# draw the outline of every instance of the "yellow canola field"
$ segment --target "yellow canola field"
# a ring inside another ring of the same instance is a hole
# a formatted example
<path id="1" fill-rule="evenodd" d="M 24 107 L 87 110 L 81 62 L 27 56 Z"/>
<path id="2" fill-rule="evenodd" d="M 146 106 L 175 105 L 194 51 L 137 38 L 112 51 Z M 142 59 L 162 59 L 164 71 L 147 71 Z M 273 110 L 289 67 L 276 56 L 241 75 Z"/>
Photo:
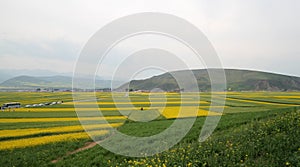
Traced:
<path id="1" fill-rule="evenodd" d="M 98 106 L 100 104 L 104 105 L 123 104 L 133 104 L 131 105 L 138 104 L 165 104 L 166 103 L 165 102 L 159 102 L 155 101 L 153 102 L 97 102 Z M 187 101 L 183 100 L 182 102 L 180 101 L 172 101 L 166 102 L 167 105 L 168 104 L 182 104 L 180 103 L 185 104 L 210 104 L 206 101 L 198 101 L 200 102 L 192 101 Z M 79 105 L 84 105 L 95 104 L 97 103 L 91 102 L 74 102 Z"/>
<path id="2" fill-rule="evenodd" d="M 45 133 L 54 133 L 67 132 L 82 131 L 85 129 L 80 125 L 76 125 L 72 126 L 64 126 L 58 127 L 40 128 L 31 128 L 23 129 L 5 130 L 0 130 L 0 138 L 5 137 L 14 137 L 31 135 Z M 122 123 L 113 123 L 109 125 L 107 124 L 98 124 L 86 125 L 84 126 L 86 130 L 109 128 L 110 127 L 118 127 L 124 124 Z"/>
<path id="3" fill-rule="evenodd" d="M 17 108 L 19 109 L 15 109 L 15 111 L 20 112 L 75 112 L 75 109 L 76 108 Z M 79 111 L 93 111 L 101 109 L 101 111 L 105 111 L 120 110 L 130 110 L 141 109 L 139 108 L 126 107 L 118 108 L 113 107 L 109 108 L 100 107 L 98 108 L 86 108 L 78 107 L 76 110 Z"/>
<path id="4" fill-rule="evenodd" d="M 49 136 L 38 137 L 22 139 L 13 140 L 5 141 L 0 142 L 0 150 L 4 150 L 18 148 L 22 148 L 32 146 L 42 145 L 45 144 L 57 142 L 67 141 L 80 139 L 89 138 L 89 135 L 85 132 L 81 132 L 77 133 L 72 133 L 64 134 Z M 109 133 L 108 132 L 107 130 L 102 130 L 100 131 L 94 131 L 92 135 L 95 136 L 102 136 Z"/>
<path id="5" fill-rule="evenodd" d="M 39 107 L 41 108 L 19 108 L 15 109 L 15 111 L 20 112 L 73 112 L 76 110 L 73 108 L 45 108 Z"/>
<path id="6" fill-rule="evenodd" d="M 248 100 L 240 99 L 231 98 L 227 97 L 227 99 L 235 101 L 245 102 L 249 103 L 262 104 L 272 105 L 283 106 L 299 106 L 297 105 L 287 104 L 283 104 L 268 102 L 264 102 L 252 100 Z"/>
<path id="7" fill-rule="evenodd" d="M 76 108 L 17 108 L 19 109 L 15 109 L 15 111 L 20 112 L 75 112 L 75 109 Z M 116 111 L 123 110 L 140 110 L 140 107 L 112 107 L 108 108 L 102 107 L 98 107 L 100 108 L 77 108 L 76 110 L 79 111 L 97 111 L 95 110 L 101 111 L 109 111 L 118 110 Z M 210 108 L 210 106 L 199 106 L 199 108 Z M 219 108 L 224 106 L 213 106 L 213 108 Z M 144 109 L 148 109 L 148 107 L 143 107 Z M 229 106 L 225 106 L 223 107 L 227 107 Z"/>
<path id="8" fill-rule="evenodd" d="M 291 99 L 289 98 L 295 99 L 299 100 L 298 99 L 300 100 L 300 96 L 294 96 L 290 95 L 292 96 L 273 96 L 276 98 Z"/>
<path id="9" fill-rule="evenodd" d="M 75 108 L 17 108 L 19 109 L 15 109 L 15 111 L 20 112 L 75 112 Z M 138 110 L 141 108 L 139 107 L 134 107 L 136 108 L 130 107 L 116 107 L 106 108 L 102 107 L 96 108 L 80 108 L 82 107 L 78 108 L 77 107 L 76 111 L 96 111 L 96 110 L 100 111 L 105 111 L 122 110 Z"/>
<path id="10" fill-rule="evenodd" d="M 79 121 L 77 117 L 73 117 L 69 118 L 2 118 L 0 119 L 0 123 L 10 123 L 27 122 L 57 122 L 74 121 Z M 87 121 L 107 120 L 123 120 L 127 118 L 128 117 L 122 116 L 108 116 L 104 117 L 92 117 L 80 118 L 80 120 Z"/>
<path id="11" fill-rule="evenodd" d="M 197 108 L 193 107 L 167 107 L 159 112 L 163 113 L 161 114 L 164 116 L 169 119 L 172 118 L 181 118 L 188 117 L 205 116 L 211 116 L 222 115 L 222 113 L 219 113 L 210 111 Z M 180 114 L 180 110 L 182 110 L 181 112 Z"/>

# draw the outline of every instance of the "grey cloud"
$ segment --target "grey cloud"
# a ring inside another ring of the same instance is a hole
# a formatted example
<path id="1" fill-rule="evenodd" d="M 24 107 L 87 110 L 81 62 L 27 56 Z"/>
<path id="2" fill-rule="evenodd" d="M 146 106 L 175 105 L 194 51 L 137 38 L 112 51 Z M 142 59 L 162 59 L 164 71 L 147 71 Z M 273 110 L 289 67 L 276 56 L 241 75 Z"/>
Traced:
<path id="1" fill-rule="evenodd" d="M 71 42 L 62 39 L 52 40 L 47 40 L 45 39 L 32 41 L 34 40 L 16 40 L 4 39 L 0 39 L 0 55 L 6 55 L 23 56 L 38 57 L 42 57 L 48 59 L 56 59 L 61 60 L 74 61 L 76 58 L 80 50 L 79 46 Z"/>

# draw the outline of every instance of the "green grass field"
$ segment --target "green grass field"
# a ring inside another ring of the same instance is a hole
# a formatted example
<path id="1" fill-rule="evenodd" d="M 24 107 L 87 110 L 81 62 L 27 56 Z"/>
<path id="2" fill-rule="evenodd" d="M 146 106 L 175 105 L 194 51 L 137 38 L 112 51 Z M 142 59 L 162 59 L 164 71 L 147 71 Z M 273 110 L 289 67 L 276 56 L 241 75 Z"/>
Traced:
<path id="1" fill-rule="evenodd" d="M 207 93 L 200 93 L 200 101 L 195 103 L 192 98 L 194 94 L 185 97 L 185 104 L 180 103 L 180 94 L 174 93 L 162 94 L 167 98 L 165 99 L 159 94 L 152 96 L 146 93 L 133 93 L 129 94 L 132 104 L 131 106 L 124 100 L 124 93 L 117 93 L 113 101 L 111 93 L 96 93 L 99 106 L 108 122 L 124 134 L 142 137 L 158 134 L 170 126 L 177 115 L 175 110 L 182 105 L 187 108 L 199 105 L 198 116 L 192 128 L 179 144 L 162 153 L 150 157 L 134 158 L 117 155 L 106 150 L 98 145 L 85 150 L 77 150 L 90 144 L 92 141 L 81 126 L 74 109 L 71 93 L 58 93 L 0 92 L 0 104 L 13 101 L 19 101 L 23 107 L 28 104 L 36 104 L 64 100 L 63 104 L 31 108 L 21 108 L 14 111 L 0 112 L 0 166 L 134 166 L 300 166 L 300 114 L 299 110 L 300 102 L 300 92 L 228 92 L 223 114 L 215 131 L 206 141 L 199 143 L 198 138 L 211 103 L 211 95 Z M 146 111 L 156 111 L 162 115 L 149 122 L 138 122 L 130 120 L 132 111 L 139 111 L 142 106 Z M 98 134 L 98 140 L 104 139 L 108 133 L 106 124 L 102 121 L 97 124 L 91 119 L 90 130 Z M 222 106 L 221 98 L 224 93 L 219 93 L 220 98 L 215 100 L 211 110 Z M 94 110 L 89 102 L 79 102 L 78 104 L 87 111 Z M 161 111 L 158 108 L 164 105 L 166 109 Z M 119 109 L 128 115 L 123 116 L 118 110 Z M 92 94 L 86 93 L 87 98 Z"/>

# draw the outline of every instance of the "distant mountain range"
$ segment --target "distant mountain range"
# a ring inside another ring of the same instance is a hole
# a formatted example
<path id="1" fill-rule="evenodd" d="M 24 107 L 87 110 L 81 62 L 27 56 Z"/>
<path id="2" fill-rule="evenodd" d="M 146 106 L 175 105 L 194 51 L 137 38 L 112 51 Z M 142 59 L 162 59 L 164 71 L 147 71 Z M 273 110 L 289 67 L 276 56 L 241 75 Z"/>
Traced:
<path id="1" fill-rule="evenodd" d="M 23 76 L 17 76 L 0 83 L 0 89 L 31 89 L 42 88 L 47 89 L 51 88 L 64 89 L 71 89 L 72 87 L 72 77 L 66 76 L 54 76 L 40 77 L 21 75 Z M 109 80 L 102 80 L 96 79 L 95 82 L 95 88 L 110 88 L 111 86 L 111 81 Z M 80 78 L 79 80 L 81 87 L 81 88 L 89 85 L 89 80 L 85 78 Z M 114 85 L 119 85 L 119 86 L 125 82 L 121 81 L 114 81 Z"/>
<path id="2" fill-rule="evenodd" d="M 55 72 L 48 70 L 39 69 L 33 70 L 24 69 L 20 70 L 16 69 L 0 69 L 0 83 L 4 82 L 5 81 L 14 77 L 23 76 L 34 76 L 32 77 L 39 76 L 58 76 L 56 75 L 63 76 L 72 76 L 72 73 L 63 73 Z"/>
<path id="3" fill-rule="evenodd" d="M 226 75 L 227 85 L 227 90 L 234 91 L 300 91 L 300 77 L 290 76 L 284 75 L 265 72 L 246 70 L 224 69 Z M 185 70 L 181 71 L 177 71 L 165 73 L 161 75 L 151 77 L 147 79 L 141 80 L 133 80 L 123 85 L 117 89 L 118 91 L 133 90 L 151 90 L 155 88 L 159 88 L 165 91 L 171 91 L 178 90 L 179 86 L 173 76 L 175 76 L 181 80 L 184 80 L 186 87 L 182 88 L 186 91 L 192 89 L 187 77 L 190 73 L 190 71 Z M 210 80 L 207 69 L 200 69 L 198 70 L 191 70 L 195 77 L 200 91 L 208 91 L 211 89 L 211 85 Z M 221 69 L 209 69 L 211 72 L 216 74 L 221 73 Z"/>
<path id="4" fill-rule="evenodd" d="M 220 88 L 219 91 L 223 91 L 225 89 L 228 91 L 300 91 L 300 77 L 290 76 L 278 74 L 257 71 L 229 69 L 224 69 L 226 76 L 227 84 L 227 88 Z M 192 85 L 188 79 L 188 74 L 192 74 L 195 76 L 200 91 L 209 91 L 211 88 L 210 80 L 207 69 L 199 69 L 190 71 L 186 70 L 170 72 L 142 80 L 133 80 L 127 83 L 123 81 L 114 81 L 114 87 L 118 87 L 115 91 L 138 90 L 146 90 L 151 91 L 152 89 L 159 88 L 165 91 L 178 91 L 179 87 L 174 77 L 175 76 L 184 82 L 184 91 L 192 91 Z M 0 83 L 0 89 L 35 89 L 39 88 L 50 89 L 72 89 L 72 77 L 68 76 L 59 76 L 61 75 L 42 77 L 22 75 L 22 76 L 13 77 Z M 95 79 L 95 88 L 98 89 L 111 87 L 111 80 Z M 81 78 L 77 81 L 81 83 L 81 88 L 88 88 L 89 80 L 85 78 Z M 219 69 L 208 69 L 213 73 L 218 75 L 222 71 Z"/>

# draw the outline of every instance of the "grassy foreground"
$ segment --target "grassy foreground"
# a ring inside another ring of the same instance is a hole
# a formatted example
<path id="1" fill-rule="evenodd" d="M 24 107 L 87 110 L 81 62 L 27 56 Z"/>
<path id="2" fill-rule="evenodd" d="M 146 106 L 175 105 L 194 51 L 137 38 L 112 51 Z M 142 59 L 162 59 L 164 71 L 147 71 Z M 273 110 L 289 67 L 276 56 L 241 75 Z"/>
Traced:
<path id="1" fill-rule="evenodd" d="M 224 113 L 213 135 L 206 142 L 199 143 L 198 139 L 200 131 L 206 117 L 202 116 L 198 117 L 192 128 L 181 142 L 165 152 L 150 157 L 138 158 L 133 158 L 116 155 L 104 149 L 97 145 L 89 149 L 73 153 L 77 149 L 85 146 L 92 141 L 80 126 L 73 108 L 71 93 L 22 93 L 0 94 L 0 102 L 19 101 L 23 104 L 29 104 L 53 101 L 63 100 L 67 103 L 60 105 L 18 110 L 14 112 L 0 112 L 0 166 L 129 166 L 300 166 L 300 112 L 298 111 L 300 103 L 300 93 L 231 93 L 227 95 Z M 101 99 L 99 107 L 105 109 L 104 113 L 105 117 L 110 118 L 109 123 L 117 128 L 120 132 L 134 136 L 150 136 L 161 132 L 173 123 L 174 118 L 162 116 L 150 122 L 143 123 L 119 118 L 121 114 L 116 109 L 109 94 L 96 94 Z M 149 107 L 149 94 L 131 94 L 130 97 L 137 107 L 144 106 L 145 108 Z M 211 102 L 209 94 L 200 94 L 201 98 L 199 111 L 207 110 Z M 168 94 L 167 107 L 175 109 L 178 105 L 179 94 Z M 96 130 L 104 133 L 99 138 L 105 138 L 105 124 L 90 125 Z M 128 109 L 127 104 L 122 104 L 123 109 Z M 88 103 L 83 103 L 84 107 L 88 107 Z M 167 115 L 173 112 L 168 110 L 168 114 L 161 113 Z M 159 102 L 159 97 L 153 100 Z"/>

